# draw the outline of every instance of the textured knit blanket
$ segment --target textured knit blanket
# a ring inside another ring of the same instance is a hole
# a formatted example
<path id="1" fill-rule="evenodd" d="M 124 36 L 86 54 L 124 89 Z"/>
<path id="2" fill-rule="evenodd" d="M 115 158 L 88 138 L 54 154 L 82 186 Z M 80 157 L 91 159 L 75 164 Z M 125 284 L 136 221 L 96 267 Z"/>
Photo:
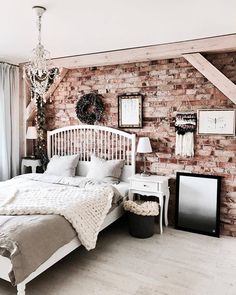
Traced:
<path id="1" fill-rule="evenodd" d="M 11 180 L 0 184 L 0 215 L 14 215 L 55 214 L 60 215 L 67 219 L 76 231 L 79 239 L 88 251 L 95 247 L 98 234 L 106 216 L 111 206 L 112 200 L 114 193 L 112 186 L 94 185 L 86 187 L 83 182 L 82 189 L 80 184 L 71 184 L 67 182 L 65 186 L 65 179 L 59 178 L 42 176 L 30 175 L 26 176 L 22 175 Z"/>
<path id="2" fill-rule="evenodd" d="M 148 216 L 155 216 L 159 215 L 159 205 L 157 202 L 151 201 L 134 201 L 128 200 L 124 202 L 124 207 L 125 211 L 128 211 L 133 213 L 137 215 Z"/>

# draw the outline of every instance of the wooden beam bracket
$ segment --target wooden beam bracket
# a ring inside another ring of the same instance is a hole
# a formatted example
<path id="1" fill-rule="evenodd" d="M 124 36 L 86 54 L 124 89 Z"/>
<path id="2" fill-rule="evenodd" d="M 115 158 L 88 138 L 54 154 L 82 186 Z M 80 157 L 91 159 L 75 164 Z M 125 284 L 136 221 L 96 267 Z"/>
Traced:
<path id="1" fill-rule="evenodd" d="M 204 57 L 199 53 L 194 53 L 190 54 L 183 54 L 183 57 L 195 68 L 203 75 L 215 86 L 226 96 L 235 104 L 236 104 L 236 85 L 222 73 L 212 64 Z"/>
<path id="2" fill-rule="evenodd" d="M 44 97 L 45 100 L 47 100 L 51 97 L 58 86 L 67 73 L 68 71 L 68 69 L 66 68 L 62 68 L 59 73 L 57 77 L 55 79 L 53 83 L 48 90 Z M 26 109 L 26 120 L 28 121 L 33 120 L 36 114 L 36 106 L 34 101 L 31 101 L 28 105 Z"/>

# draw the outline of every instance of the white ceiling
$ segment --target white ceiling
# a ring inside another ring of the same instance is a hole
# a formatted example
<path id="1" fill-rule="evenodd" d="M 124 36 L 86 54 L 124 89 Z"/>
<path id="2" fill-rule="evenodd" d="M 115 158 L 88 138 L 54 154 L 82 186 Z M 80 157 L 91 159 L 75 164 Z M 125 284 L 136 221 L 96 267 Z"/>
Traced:
<path id="1" fill-rule="evenodd" d="M 58 57 L 135 47 L 201 38 L 226 34 L 236 33 L 236 0 L 132 0 L 88 0 L 84 1 L 78 0 L 40 0 L 36 1 L 28 0 L 0 0 L 1 15 L 0 20 L 0 60 L 15 63 L 23 62 L 29 59 L 31 52 L 37 40 L 36 36 L 35 15 L 32 9 L 32 5 L 41 5 L 46 7 L 47 11 L 43 17 L 43 43 L 50 52 L 52 57 Z"/>

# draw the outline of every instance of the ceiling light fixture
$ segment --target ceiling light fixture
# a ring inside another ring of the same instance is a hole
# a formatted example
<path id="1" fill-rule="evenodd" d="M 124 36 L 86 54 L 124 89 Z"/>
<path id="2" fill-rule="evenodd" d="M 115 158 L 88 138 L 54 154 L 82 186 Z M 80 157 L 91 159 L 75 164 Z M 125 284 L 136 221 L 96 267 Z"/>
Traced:
<path id="1" fill-rule="evenodd" d="M 44 96 L 48 89 L 50 80 L 54 79 L 58 72 L 58 68 L 52 67 L 50 56 L 50 52 L 45 49 L 41 42 L 41 37 L 42 17 L 46 10 L 46 8 L 41 6 L 34 6 L 33 9 L 36 13 L 37 17 L 38 41 L 37 46 L 33 50 L 32 56 L 29 62 L 25 65 L 24 70 L 24 77 L 30 81 L 31 85 L 33 99 L 36 101 L 37 97 L 39 96 L 44 99 Z"/>

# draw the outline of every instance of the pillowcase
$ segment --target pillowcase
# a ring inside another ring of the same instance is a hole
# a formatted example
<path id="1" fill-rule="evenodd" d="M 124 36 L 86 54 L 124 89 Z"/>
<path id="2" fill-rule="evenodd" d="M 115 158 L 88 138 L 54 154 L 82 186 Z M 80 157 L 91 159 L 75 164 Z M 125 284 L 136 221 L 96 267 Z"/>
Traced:
<path id="1" fill-rule="evenodd" d="M 120 178 L 122 171 L 123 166 L 124 168 L 124 160 L 106 160 L 101 158 L 95 157 L 97 156 L 92 155 L 88 173 L 87 172 L 87 177 L 90 178 L 100 180 L 114 180 L 114 179 L 118 180 Z"/>
<path id="2" fill-rule="evenodd" d="M 63 156 L 54 155 L 50 160 L 50 161 L 45 172 L 45 174 L 52 175 L 68 177 L 74 177 L 75 175 L 75 171 L 78 164 L 79 158 L 79 156 L 77 155 Z"/>

